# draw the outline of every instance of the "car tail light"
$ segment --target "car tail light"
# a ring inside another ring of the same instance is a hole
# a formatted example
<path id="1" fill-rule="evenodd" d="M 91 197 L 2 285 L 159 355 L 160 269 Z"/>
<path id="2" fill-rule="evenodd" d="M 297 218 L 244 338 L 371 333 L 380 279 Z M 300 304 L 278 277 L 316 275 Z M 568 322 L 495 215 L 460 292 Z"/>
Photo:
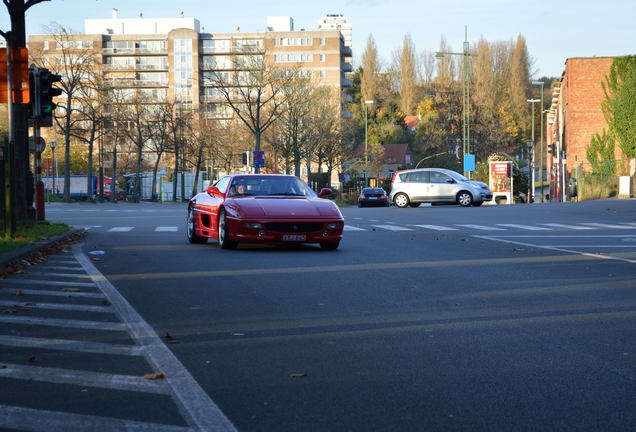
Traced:
<path id="1" fill-rule="evenodd" d="M 380 195 L 380 199 L 387 199 L 387 196 L 386 195 L 382 195 L 381 197 Z"/>
<path id="2" fill-rule="evenodd" d="M 395 171 L 392 176 L 391 183 L 394 183 L 396 177 L 398 173 L 402 172 L 400 171 Z"/>
<path id="3" fill-rule="evenodd" d="M 360 199 L 365 199 L 365 196 L 364 195 L 360 195 L 359 198 Z"/>

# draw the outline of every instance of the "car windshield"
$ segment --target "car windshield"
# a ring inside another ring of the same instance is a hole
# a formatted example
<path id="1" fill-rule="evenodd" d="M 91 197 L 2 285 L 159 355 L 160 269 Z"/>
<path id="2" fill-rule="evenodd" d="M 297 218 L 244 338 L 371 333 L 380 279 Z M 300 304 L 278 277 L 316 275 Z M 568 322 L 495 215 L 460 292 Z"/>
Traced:
<path id="1" fill-rule="evenodd" d="M 317 195 L 303 181 L 296 177 L 286 176 L 266 176 L 253 175 L 249 176 L 239 176 L 234 178 L 229 189 L 228 196 L 234 197 L 241 196 L 295 196 L 314 197 Z"/>
<path id="2" fill-rule="evenodd" d="M 456 180 L 461 181 L 468 181 L 468 178 L 456 172 L 453 171 L 449 171 L 446 173 Z"/>

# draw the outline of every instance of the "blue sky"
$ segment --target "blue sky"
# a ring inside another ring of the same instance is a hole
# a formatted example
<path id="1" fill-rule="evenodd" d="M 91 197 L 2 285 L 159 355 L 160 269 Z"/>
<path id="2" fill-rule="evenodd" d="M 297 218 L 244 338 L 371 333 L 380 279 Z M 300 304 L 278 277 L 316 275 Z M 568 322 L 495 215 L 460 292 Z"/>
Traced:
<path id="1" fill-rule="evenodd" d="M 636 54 L 636 0 L 540 0 L 528 1 L 506 0 L 297 0 L 240 0 L 236 1 L 196 0 L 54 0 L 36 5 L 27 14 L 27 34 L 43 33 L 42 26 L 55 21 L 76 31 L 84 31 L 84 18 L 109 18 L 112 8 L 117 8 L 121 18 L 134 18 L 141 12 L 146 17 L 175 17 L 183 9 L 185 16 L 198 18 L 207 32 L 229 32 L 240 26 L 242 31 L 263 31 L 267 16 L 284 15 L 293 17 L 297 28 L 315 29 L 318 18 L 329 13 L 345 14 L 353 24 L 353 49 L 356 60 L 361 55 L 370 32 L 374 36 L 381 57 L 388 63 L 394 50 L 400 47 L 406 33 L 410 33 L 418 51 L 425 50 L 434 51 L 438 48 L 441 35 L 445 35 L 452 48 L 460 51 L 464 37 L 464 25 L 468 25 L 468 38 L 472 45 L 482 36 L 489 41 L 514 39 L 519 34 L 525 36 L 537 76 L 559 76 L 563 70 L 566 58 Z M 8 18 L 4 6 L 0 6 L 0 28 L 8 30 Z"/>

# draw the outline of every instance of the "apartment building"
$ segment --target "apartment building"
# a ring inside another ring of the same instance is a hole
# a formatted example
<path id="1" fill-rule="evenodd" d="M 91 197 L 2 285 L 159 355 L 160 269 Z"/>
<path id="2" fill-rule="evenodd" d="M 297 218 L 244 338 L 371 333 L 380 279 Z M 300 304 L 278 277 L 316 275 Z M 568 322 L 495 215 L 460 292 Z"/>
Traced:
<path id="1" fill-rule="evenodd" d="M 215 87 L 218 78 L 225 79 L 241 74 L 242 65 L 247 65 L 252 56 L 262 56 L 266 65 L 287 66 L 298 68 L 304 76 L 313 78 L 317 84 L 334 87 L 334 97 L 342 99 L 343 89 L 352 85 L 347 75 L 352 69 L 352 53 L 339 29 L 295 31 L 292 17 L 269 17 L 267 31 L 248 33 L 244 32 L 218 33 L 204 32 L 199 20 L 182 16 L 175 18 L 120 18 L 115 9 L 110 19 L 86 19 L 84 33 L 72 35 L 71 48 L 91 50 L 94 58 L 94 65 L 102 70 L 105 78 L 126 99 L 141 95 L 147 101 L 175 100 L 192 109 L 204 113 L 205 118 L 222 120 L 230 118 L 232 113 Z M 30 35 L 29 40 L 30 51 L 47 57 L 52 62 L 61 62 L 62 46 L 52 35 Z M 343 107 L 343 116 L 349 115 Z"/>

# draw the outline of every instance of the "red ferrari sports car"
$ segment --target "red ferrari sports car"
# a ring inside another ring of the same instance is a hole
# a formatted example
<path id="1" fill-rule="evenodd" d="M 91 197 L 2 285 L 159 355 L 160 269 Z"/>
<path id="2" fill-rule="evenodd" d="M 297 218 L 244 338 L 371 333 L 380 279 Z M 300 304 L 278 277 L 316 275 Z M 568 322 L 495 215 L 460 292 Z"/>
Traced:
<path id="1" fill-rule="evenodd" d="M 218 240 L 220 247 L 224 249 L 235 248 L 238 243 L 275 243 L 280 242 L 319 243 L 323 249 L 336 250 L 342 238 L 344 219 L 334 202 L 320 198 L 332 193 L 330 189 L 323 189 L 317 196 L 307 184 L 297 177 L 288 175 L 235 174 L 223 177 L 203 193 L 199 193 L 191 199 L 188 206 L 187 229 L 188 240 L 192 243 L 205 243 L 210 238 Z"/>

